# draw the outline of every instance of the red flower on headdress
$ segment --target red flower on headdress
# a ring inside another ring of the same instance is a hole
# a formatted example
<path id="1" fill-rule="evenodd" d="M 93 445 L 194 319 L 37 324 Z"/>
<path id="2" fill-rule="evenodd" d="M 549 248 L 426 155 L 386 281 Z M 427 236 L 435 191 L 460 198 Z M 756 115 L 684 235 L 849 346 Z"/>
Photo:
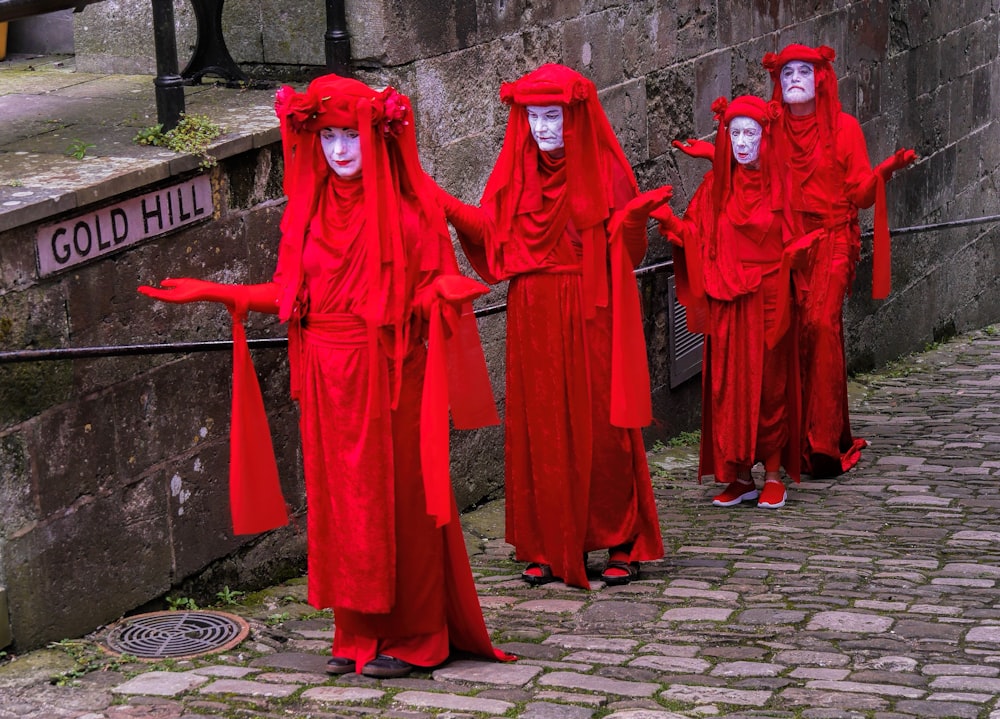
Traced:
<path id="1" fill-rule="evenodd" d="M 781 104 L 773 100 L 767 102 L 766 117 L 769 121 L 777 120 L 781 116 L 782 110 Z"/>
<path id="2" fill-rule="evenodd" d="M 383 92 L 383 131 L 386 136 L 398 137 L 404 132 L 405 127 L 409 125 L 410 109 L 407 98 L 392 87 L 387 87 Z"/>
<path id="3" fill-rule="evenodd" d="M 588 100 L 590 93 L 589 85 L 584 81 L 578 81 L 574 83 L 572 91 L 572 99 L 579 101 Z"/>
<path id="4" fill-rule="evenodd" d="M 778 68 L 779 58 L 777 54 L 773 52 L 766 52 L 762 60 L 763 66 L 770 72 L 772 72 Z"/>
<path id="5" fill-rule="evenodd" d="M 836 54 L 834 49 L 828 46 L 823 45 L 817 48 L 820 57 L 828 62 L 832 63 L 835 58 Z"/>
<path id="6" fill-rule="evenodd" d="M 328 100 L 329 97 L 320 98 L 308 93 L 299 93 L 289 86 L 284 86 L 276 92 L 275 105 L 275 110 L 279 119 L 285 119 L 293 131 L 302 132 L 306 122 L 317 116 L 321 109 L 323 101 Z"/>
<path id="7" fill-rule="evenodd" d="M 714 100 L 711 106 L 716 122 L 721 121 L 728 106 L 728 100 L 723 95 Z"/>
<path id="8" fill-rule="evenodd" d="M 512 82 L 502 82 L 500 89 L 500 98 L 503 103 L 509 105 L 514 104 L 515 98 L 516 84 Z"/>

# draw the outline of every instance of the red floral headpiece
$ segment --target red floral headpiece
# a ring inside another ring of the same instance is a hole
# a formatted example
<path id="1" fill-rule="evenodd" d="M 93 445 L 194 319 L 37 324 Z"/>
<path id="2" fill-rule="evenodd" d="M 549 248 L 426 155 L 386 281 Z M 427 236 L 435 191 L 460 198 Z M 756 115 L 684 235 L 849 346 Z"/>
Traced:
<path id="1" fill-rule="evenodd" d="M 412 115 L 409 99 L 391 86 L 377 92 L 358 81 L 333 75 L 315 79 L 304 93 L 300 93 L 288 86 L 281 87 L 276 94 L 275 111 L 279 118 L 288 123 L 289 128 L 296 133 L 316 132 L 325 127 L 348 127 L 357 129 L 359 122 L 358 103 L 368 103 L 373 128 L 380 126 L 385 137 L 399 137 L 410 123 Z"/>
<path id="2" fill-rule="evenodd" d="M 790 44 L 779 53 L 767 52 L 763 58 L 762 63 L 775 80 L 784 65 L 792 61 L 799 61 L 808 62 L 814 65 L 822 65 L 831 66 L 837 53 L 831 48 L 824 45 L 815 48 L 800 44 Z"/>
<path id="3" fill-rule="evenodd" d="M 597 97 L 596 88 L 592 81 L 567 67 L 555 64 L 547 64 L 515 81 L 502 83 L 500 90 L 500 100 L 508 105 L 534 105 L 541 106 L 557 104 L 568 105 Z"/>

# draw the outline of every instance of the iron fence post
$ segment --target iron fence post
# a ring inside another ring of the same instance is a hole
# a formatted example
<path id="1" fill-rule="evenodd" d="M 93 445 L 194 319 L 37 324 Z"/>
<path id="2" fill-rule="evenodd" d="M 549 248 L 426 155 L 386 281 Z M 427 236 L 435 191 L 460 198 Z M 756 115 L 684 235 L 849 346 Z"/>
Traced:
<path id="1" fill-rule="evenodd" d="M 173 0 L 152 0 L 155 51 L 156 55 L 157 76 L 154 80 L 158 121 L 162 126 L 163 131 L 168 131 L 176 127 L 185 109 L 184 82 L 178 70 L 173 4 Z"/>

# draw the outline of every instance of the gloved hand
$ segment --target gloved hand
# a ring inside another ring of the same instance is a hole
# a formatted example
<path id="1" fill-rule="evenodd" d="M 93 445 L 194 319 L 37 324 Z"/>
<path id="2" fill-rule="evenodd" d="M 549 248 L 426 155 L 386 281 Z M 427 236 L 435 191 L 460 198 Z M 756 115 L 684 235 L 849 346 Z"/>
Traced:
<path id="1" fill-rule="evenodd" d="M 874 171 L 883 181 L 888 181 L 896 171 L 903 169 L 914 162 L 918 159 L 916 153 L 911 149 L 900 149 L 877 165 Z"/>
<path id="2" fill-rule="evenodd" d="M 156 287 L 145 285 L 138 287 L 139 293 L 161 301 L 180 304 L 201 301 L 220 302 L 230 310 L 241 306 L 261 312 L 277 313 L 278 286 L 273 283 L 251 285 L 223 284 L 192 278 L 166 278 Z"/>
<path id="3" fill-rule="evenodd" d="M 675 244 L 681 245 L 682 233 L 684 226 L 683 221 L 674 214 L 672 210 L 668 205 L 664 204 L 654 211 L 650 213 L 650 217 L 658 221 L 660 233 Z"/>
<path id="4" fill-rule="evenodd" d="M 653 210 L 662 206 L 672 198 L 673 191 L 671 185 L 665 185 L 658 188 L 640 194 L 627 203 L 623 210 L 624 214 L 623 221 L 627 227 L 640 225 L 644 228 L 648 217 Z"/>
<path id="5" fill-rule="evenodd" d="M 689 138 L 686 140 L 673 140 L 671 144 L 676 148 L 688 155 L 695 158 L 714 160 L 715 148 L 714 144 L 706 141 L 693 138 Z"/>
<path id="6" fill-rule="evenodd" d="M 482 283 L 463 275 L 451 274 L 444 274 L 436 277 L 433 284 L 437 295 L 446 301 L 453 304 L 460 304 L 471 301 L 488 293 L 491 289 Z"/>

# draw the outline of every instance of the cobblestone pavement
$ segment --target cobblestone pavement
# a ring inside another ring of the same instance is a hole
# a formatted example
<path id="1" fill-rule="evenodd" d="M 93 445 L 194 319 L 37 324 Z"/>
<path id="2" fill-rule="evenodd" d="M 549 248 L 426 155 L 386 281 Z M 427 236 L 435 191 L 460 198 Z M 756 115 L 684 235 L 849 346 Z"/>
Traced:
<path id="1" fill-rule="evenodd" d="M 237 717 L 274 718 L 500 716 L 534 719 L 676 719 L 680 717 L 801 717 L 809 719 L 935 717 L 1000 719 L 1000 518 L 1000 331 L 988 327 L 859 379 L 853 413 L 856 433 L 872 441 L 859 466 L 846 477 L 824 482 L 805 480 L 791 490 L 782 510 L 710 507 L 714 486 L 696 483 L 693 449 L 655 448 L 650 454 L 668 558 L 644 566 L 643 580 L 613 589 L 595 581 L 590 592 L 554 584 L 532 589 L 522 583 L 498 530 L 470 543 L 486 620 L 498 644 L 522 657 L 510 665 L 461 660 L 403 679 L 379 681 L 355 675 L 328 677 L 322 672 L 331 636 L 331 617 L 305 606 L 303 581 L 273 587 L 254 605 L 226 609 L 248 617 L 250 638 L 228 653 L 182 662 L 126 665 L 95 650 L 96 637 L 15 658 L 0 667 L 0 717 L 97 719 Z M 486 527 L 503 512 L 495 505 L 467 516 L 467 529 Z M 589 566 L 597 578 L 604 558 L 594 554 Z"/>

